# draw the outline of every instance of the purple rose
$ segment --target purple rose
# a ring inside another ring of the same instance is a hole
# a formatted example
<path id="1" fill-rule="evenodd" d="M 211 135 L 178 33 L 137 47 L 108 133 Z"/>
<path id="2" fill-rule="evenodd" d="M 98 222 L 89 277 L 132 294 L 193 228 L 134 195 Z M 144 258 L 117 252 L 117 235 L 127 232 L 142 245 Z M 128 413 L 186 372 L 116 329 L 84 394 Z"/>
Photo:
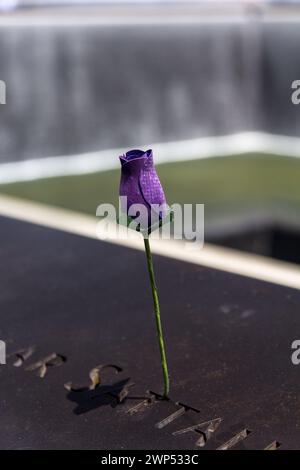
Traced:
<path id="1" fill-rule="evenodd" d="M 121 167 L 121 177 L 119 195 L 127 198 L 126 202 L 121 199 L 121 211 L 133 218 L 138 217 L 143 229 L 148 228 L 159 220 L 165 217 L 168 213 L 168 209 L 164 192 L 154 166 L 152 150 L 143 151 L 141 150 L 132 150 L 121 156 L 120 155 Z M 131 207 L 135 204 L 143 205 L 143 213 L 136 210 L 137 207 Z"/>

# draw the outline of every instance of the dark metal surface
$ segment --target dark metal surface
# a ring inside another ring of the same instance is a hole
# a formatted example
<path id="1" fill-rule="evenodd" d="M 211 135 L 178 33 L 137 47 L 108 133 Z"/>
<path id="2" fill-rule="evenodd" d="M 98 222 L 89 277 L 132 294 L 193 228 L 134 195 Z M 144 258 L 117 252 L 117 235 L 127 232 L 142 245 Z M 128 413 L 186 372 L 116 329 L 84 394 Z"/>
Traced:
<path id="1" fill-rule="evenodd" d="M 194 449 L 204 445 L 203 449 L 232 448 L 263 449 L 268 446 L 281 448 L 300 448 L 300 369 L 291 364 L 291 342 L 300 337 L 299 291 L 159 257 L 155 259 L 172 385 L 170 402 L 159 400 L 162 382 L 149 286 L 143 253 L 93 240 L 8 219 L 0 218 L 0 339 L 7 341 L 8 363 L 0 368 L 0 402 L 1 412 L 0 447 L 7 449 L 55 448 L 106 449 Z M 123 369 L 109 367 L 102 369 L 95 366 L 113 364 Z"/>

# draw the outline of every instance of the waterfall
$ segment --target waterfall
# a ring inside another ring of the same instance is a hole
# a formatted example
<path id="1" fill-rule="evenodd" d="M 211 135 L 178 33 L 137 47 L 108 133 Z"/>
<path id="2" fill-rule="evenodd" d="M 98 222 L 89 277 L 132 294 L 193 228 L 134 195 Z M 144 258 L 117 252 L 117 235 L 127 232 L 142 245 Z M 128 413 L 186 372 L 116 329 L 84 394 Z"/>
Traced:
<path id="1" fill-rule="evenodd" d="M 6 162 L 48 156 L 77 154 L 119 147 L 129 147 L 151 142 L 164 142 L 227 134 L 243 131 L 266 131 L 278 134 L 297 135 L 299 131 L 298 109 L 290 103 L 290 83 L 300 77 L 300 64 L 298 60 L 298 46 L 300 39 L 299 24 L 272 24 L 249 20 L 217 22 L 212 20 L 192 24 L 98 24 L 75 24 L 67 27 L 50 25 L 28 27 L 15 25 L 0 27 L 0 79 L 6 83 L 6 105 L 0 105 L 0 162 Z"/>

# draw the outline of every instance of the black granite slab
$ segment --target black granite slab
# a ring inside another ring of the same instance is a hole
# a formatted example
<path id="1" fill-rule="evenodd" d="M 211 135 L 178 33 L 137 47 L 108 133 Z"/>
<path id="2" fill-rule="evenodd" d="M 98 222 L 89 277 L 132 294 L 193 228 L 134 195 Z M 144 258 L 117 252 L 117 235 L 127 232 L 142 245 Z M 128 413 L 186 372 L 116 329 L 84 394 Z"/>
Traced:
<path id="1" fill-rule="evenodd" d="M 151 295 L 143 253 L 114 245 L 6 218 L 0 218 L 0 338 L 7 343 L 8 361 L 0 367 L 0 406 L 1 412 L 0 449 L 217 449 L 236 436 L 241 440 L 232 448 L 243 449 L 263 449 L 275 441 L 274 447 L 295 449 L 300 447 L 300 368 L 291 364 L 291 342 L 300 337 L 300 291 L 156 256 L 155 261 L 171 376 L 170 401 L 161 401 L 162 380 L 154 324 Z M 90 371 L 98 365 L 114 365 L 123 370 L 110 367 L 100 370 L 101 384 L 91 391 Z M 46 357 L 47 367 L 35 364 Z"/>

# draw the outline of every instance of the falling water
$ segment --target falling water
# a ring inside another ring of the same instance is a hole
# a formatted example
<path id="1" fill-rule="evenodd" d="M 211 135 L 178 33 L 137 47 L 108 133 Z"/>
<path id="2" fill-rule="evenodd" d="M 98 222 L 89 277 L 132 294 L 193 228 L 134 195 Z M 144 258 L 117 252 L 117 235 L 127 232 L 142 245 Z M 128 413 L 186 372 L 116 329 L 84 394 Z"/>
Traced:
<path id="1" fill-rule="evenodd" d="M 147 142 L 162 142 L 216 135 L 223 135 L 246 130 L 266 130 L 272 133 L 298 135 L 300 125 L 299 112 L 290 102 L 290 83 L 300 77 L 300 64 L 298 60 L 298 46 L 300 39 L 300 29 L 298 24 L 273 25 L 252 21 L 217 22 L 212 21 L 195 24 L 141 25 L 76 25 L 68 27 L 42 26 L 27 27 L 15 26 L 0 28 L 0 79 L 6 82 L 7 90 L 6 105 L 0 105 L 0 162 L 55 155 L 64 155 L 120 147 L 128 147 Z"/>

